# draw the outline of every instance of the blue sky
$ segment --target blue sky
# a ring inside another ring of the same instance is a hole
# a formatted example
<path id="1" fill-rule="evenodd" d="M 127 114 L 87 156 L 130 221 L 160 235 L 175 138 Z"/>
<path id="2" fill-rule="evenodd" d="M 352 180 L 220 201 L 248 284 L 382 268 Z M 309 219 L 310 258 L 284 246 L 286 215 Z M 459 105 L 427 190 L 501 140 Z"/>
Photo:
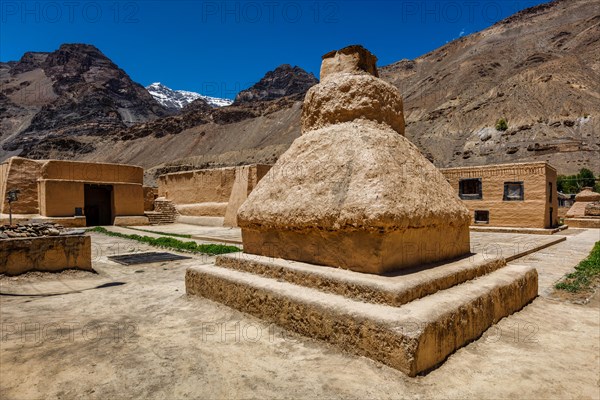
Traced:
<path id="1" fill-rule="evenodd" d="M 233 98 L 236 93 L 257 81 L 268 71 L 284 63 L 300 66 L 318 76 L 321 54 L 351 44 L 362 44 L 378 56 L 380 67 L 405 58 L 415 58 L 461 36 L 481 30 L 522 9 L 545 2 L 540 0 L 457 0 L 339 1 L 297 1 L 277 0 L 255 1 L 155 1 L 151 0 L 137 1 L 118 0 L 102 1 L 19 1 L 3 0 L 0 4 L 0 61 L 18 60 L 25 51 L 54 51 L 62 43 L 92 43 L 122 68 L 136 81 L 144 85 L 159 81 L 174 89 L 197 91 L 212 96 Z"/>

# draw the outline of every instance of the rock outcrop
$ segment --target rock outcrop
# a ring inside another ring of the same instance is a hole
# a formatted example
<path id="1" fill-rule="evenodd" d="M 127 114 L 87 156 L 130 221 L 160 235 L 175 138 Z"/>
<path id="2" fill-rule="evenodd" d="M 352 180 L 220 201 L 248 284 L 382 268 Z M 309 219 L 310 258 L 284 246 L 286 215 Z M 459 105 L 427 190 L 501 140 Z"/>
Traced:
<path id="1" fill-rule="evenodd" d="M 257 101 L 272 100 L 283 97 L 299 94 L 304 95 L 310 87 L 315 85 L 319 82 L 314 75 L 297 66 L 292 67 L 288 64 L 284 64 L 271 71 L 267 72 L 263 78 L 251 87 L 240 92 L 235 99 L 234 104 L 238 104 Z"/>
<path id="2" fill-rule="evenodd" d="M 469 252 L 469 214 L 444 177 L 403 134 L 404 130 L 401 95 L 397 89 L 376 77 L 375 57 L 359 45 L 324 55 L 320 84 L 310 89 L 306 96 L 302 118 L 303 133 L 282 156 L 241 207 L 238 214 L 238 223 L 242 231 L 245 252 L 349 269 L 378 274 L 461 256 Z"/>
<path id="3" fill-rule="evenodd" d="M 88 153 L 94 150 L 94 141 L 78 140 L 83 136 L 100 137 L 110 132 L 167 115 L 167 110 L 157 103 L 145 88 L 131 80 L 129 76 L 94 46 L 85 44 L 62 44 L 58 50 L 50 53 L 27 53 L 16 63 L 4 64 L 0 70 L 0 114 L 0 125 L 9 135 L 0 132 L 0 139 L 6 139 L 3 145 L 4 150 L 32 158 L 41 158 L 50 156 L 53 150 L 71 156 Z"/>

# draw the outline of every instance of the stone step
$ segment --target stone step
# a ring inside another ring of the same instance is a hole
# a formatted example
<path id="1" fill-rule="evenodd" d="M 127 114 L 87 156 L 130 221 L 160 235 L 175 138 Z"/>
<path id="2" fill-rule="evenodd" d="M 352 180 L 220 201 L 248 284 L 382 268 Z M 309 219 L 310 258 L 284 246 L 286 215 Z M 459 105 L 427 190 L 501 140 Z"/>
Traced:
<path id="1" fill-rule="evenodd" d="M 224 224 L 224 217 L 204 216 L 196 216 L 178 215 L 175 222 L 193 225 L 205 226 L 216 227 L 222 227 Z"/>
<path id="2" fill-rule="evenodd" d="M 156 199 L 154 202 L 154 211 L 146 213 L 150 224 L 154 225 L 171 224 L 175 223 L 178 216 L 179 215 L 175 206 L 170 200 L 162 199 Z"/>
<path id="3" fill-rule="evenodd" d="M 600 217 L 580 217 L 576 218 L 565 218 L 564 223 L 573 228 L 600 228 Z"/>
<path id="4" fill-rule="evenodd" d="M 312 338 L 324 340 L 339 346 L 342 350 L 374 359 L 413 376 L 434 368 L 460 347 L 477 338 L 487 329 L 502 318 L 519 310 L 537 296 L 537 272 L 533 267 L 510 265 L 489 274 L 397 307 L 381 304 L 368 303 L 270 278 L 212 265 L 204 265 L 189 268 L 186 273 L 186 289 L 188 294 L 202 296 L 250 314 Z"/>
<path id="5" fill-rule="evenodd" d="M 420 269 L 413 269 L 392 275 L 385 276 L 361 273 L 348 270 L 244 253 L 233 253 L 217 257 L 215 265 L 222 267 L 256 274 L 328 292 L 363 301 L 398 306 L 459 284 L 494 271 L 506 265 L 505 259 L 498 257 L 491 257 L 480 254 L 439 265 L 428 265 Z"/>

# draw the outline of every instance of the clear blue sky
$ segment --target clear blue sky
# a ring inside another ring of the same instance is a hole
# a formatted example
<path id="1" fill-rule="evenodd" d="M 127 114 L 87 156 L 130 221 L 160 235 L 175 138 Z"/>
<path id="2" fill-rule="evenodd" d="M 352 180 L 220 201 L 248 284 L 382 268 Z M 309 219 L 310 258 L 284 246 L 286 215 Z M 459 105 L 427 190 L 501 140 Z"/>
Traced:
<path id="1" fill-rule="evenodd" d="M 366 1 L 297 1 L 277 0 L 255 1 L 128 1 L 124 0 L 96 1 L 21 1 L 1 0 L 0 5 L 0 61 L 18 60 L 25 51 L 54 51 L 62 43 L 92 43 L 122 68 L 136 81 L 144 85 L 159 81 L 172 88 L 196 91 L 209 95 L 233 98 L 236 93 L 257 81 L 268 71 L 284 63 L 300 66 L 318 76 L 321 54 L 352 44 L 362 44 L 378 56 L 380 67 L 405 58 L 415 58 L 461 36 L 481 30 L 522 9 L 545 2 L 541 0 L 430 0 Z"/>

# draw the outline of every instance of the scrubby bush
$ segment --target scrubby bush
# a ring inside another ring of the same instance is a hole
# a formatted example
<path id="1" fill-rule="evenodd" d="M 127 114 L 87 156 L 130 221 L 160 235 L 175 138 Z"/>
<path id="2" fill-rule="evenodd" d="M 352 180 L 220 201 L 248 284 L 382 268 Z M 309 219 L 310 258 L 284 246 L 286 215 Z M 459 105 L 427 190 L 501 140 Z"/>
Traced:
<path id="1" fill-rule="evenodd" d="M 600 189 L 600 181 L 596 182 L 596 178 L 591 170 L 586 168 L 582 168 L 578 174 L 570 175 L 559 175 L 557 178 L 557 190 L 563 193 L 577 193 L 585 187 L 590 187 L 594 188 L 597 193 Z"/>
<path id="2" fill-rule="evenodd" d="M 505 118 L 501 118 L 496 122 L 495 128 L 499 131 L 506 131 L 508 128 L 508 124 Z"/>

